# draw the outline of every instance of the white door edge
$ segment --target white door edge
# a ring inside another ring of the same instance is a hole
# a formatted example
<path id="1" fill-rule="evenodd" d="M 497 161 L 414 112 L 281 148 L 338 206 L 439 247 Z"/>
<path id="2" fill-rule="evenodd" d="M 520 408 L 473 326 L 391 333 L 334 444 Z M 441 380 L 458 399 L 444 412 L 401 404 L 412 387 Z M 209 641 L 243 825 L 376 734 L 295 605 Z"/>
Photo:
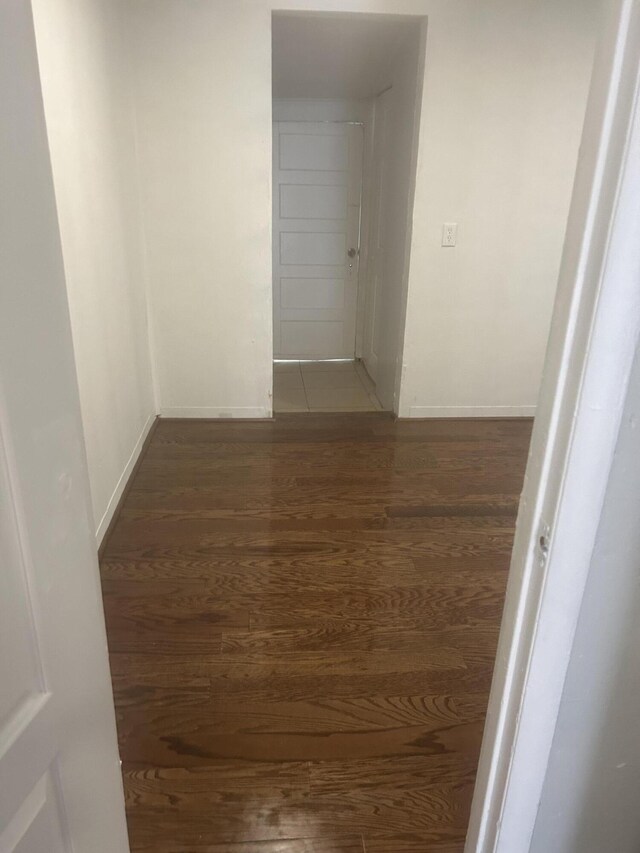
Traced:
<path id="1" fill-rule="evenodd" d="M 526 853 L 530 847 L 570 655 L 624 405 L 629 374 L 640 335 L 640 244 L 637 233 L 640 211 L 640 115 L 637 108 L 640 85 L 640 0 L 615 0 L 610 4 L 594 71 L 569 221 L 550 341 L 517 526 L 507 596 L 465 853 Z"/>

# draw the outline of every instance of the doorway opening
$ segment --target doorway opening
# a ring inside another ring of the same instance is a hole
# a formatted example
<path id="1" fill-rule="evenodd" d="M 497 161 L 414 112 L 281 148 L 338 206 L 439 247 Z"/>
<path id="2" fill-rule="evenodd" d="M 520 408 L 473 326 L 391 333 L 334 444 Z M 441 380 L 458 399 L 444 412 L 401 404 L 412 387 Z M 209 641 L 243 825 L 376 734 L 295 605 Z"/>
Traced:
<path id="1" fill-rule="evenodd" d="M 302 13 L 273 13 L 272 28 L 273 96 L 273 282 L 274 412 L 397 410 L 400 383 L 421 87 L 424 60 L 426 19 L 414 16 Z"/>

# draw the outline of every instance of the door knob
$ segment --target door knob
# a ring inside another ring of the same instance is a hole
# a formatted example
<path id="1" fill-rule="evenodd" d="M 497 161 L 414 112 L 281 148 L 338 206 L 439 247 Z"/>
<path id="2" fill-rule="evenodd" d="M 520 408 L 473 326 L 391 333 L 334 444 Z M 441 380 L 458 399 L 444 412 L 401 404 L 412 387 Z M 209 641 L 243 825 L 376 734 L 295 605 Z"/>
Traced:
<path id="1" fill-rule="evenodd" d="M 353 248 L 353 247 L 349 249 L 347 253 L 350 258 L 354 258 L 356 256 L 357 252 L 356 248 Z"/>

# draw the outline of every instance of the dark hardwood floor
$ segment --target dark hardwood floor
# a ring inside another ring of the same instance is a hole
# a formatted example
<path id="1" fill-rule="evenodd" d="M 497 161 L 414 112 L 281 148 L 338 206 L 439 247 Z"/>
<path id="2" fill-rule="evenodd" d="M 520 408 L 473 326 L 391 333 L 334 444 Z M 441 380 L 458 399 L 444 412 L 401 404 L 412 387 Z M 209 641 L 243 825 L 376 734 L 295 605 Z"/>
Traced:
<path id="1" fill-rule="evenodd" d="M 272 424 L 161 420 L 105 549 L 101 568 L 132 851 L 163 853 L 461 853 L 474 782 L 531 423 L 517 420 L 398 422 L 381 413 L 344 415 L 281 415 Z"/>

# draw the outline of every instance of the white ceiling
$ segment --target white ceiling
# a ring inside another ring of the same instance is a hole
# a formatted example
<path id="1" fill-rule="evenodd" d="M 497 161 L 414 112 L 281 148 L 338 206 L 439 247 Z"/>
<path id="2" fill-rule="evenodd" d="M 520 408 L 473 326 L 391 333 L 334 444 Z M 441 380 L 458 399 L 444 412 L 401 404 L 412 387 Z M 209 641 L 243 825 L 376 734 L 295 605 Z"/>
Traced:
<path id="1" fill-rule="evenodd" d="M 277 98 L 363 98 L 377 94 L 391 84 L 390 71 L 395 56 L 416 25 L 410 19 L 378 16 L 340 16 L 280 13 L 273 16 L 273 95 Z"/>

